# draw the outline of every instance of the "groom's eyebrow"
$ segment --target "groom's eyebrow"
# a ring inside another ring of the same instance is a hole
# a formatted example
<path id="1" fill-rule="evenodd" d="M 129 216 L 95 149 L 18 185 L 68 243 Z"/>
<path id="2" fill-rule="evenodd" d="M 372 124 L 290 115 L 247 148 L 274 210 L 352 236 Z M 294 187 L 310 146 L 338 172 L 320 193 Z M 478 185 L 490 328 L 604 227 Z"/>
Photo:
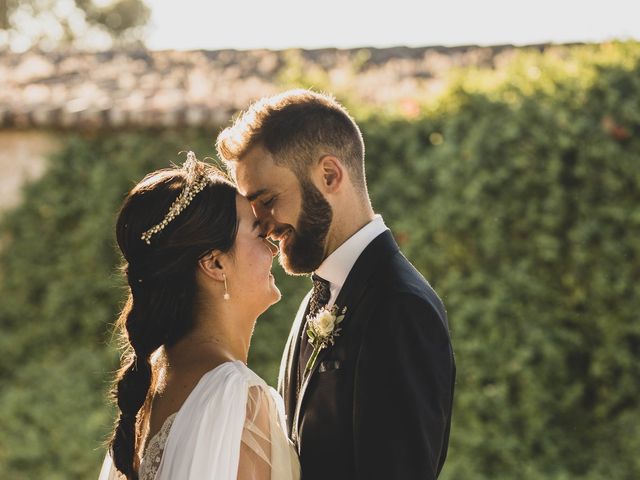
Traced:
<path id="1" fill-rule="evenodd" d="M 253 193 L 246 195 L 247 201 L 248 199 L 251 203 L 252 202 L 265 193 L 269 191 L 268 190 L 267 188 L 263 188 Z"/>

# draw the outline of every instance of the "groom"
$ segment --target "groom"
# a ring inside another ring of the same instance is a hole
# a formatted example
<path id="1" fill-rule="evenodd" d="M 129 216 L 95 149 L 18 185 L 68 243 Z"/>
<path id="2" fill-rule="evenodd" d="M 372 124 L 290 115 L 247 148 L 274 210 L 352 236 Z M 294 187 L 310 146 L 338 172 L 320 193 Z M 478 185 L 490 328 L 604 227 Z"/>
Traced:
<path id="1" fill-rule="evenodd" d="M 348 479 L 435 479 L 441 470 L 447 453 L 455 377 L 455 366 L 444 305 L 429 284 L 402 254 L 380 215 L 375 215 L 368 196 L 364 164 L 364 145 L 360 130 L 344 108 L 331 97 L 305 90 L 294 90 L 256 102 L 217 138 L 218 155 L 227 162 L 236 179 L 240 192 L 250 200 L 256 215 L 271 238 L 280 241 L 280 263 L 292 275 L 312 274 L 313 287 L 301 304 L 286 345 L 279 376 L 279 391 L 284 396 L 289 433 L 299 452 L 303 480 Z M 307 330 L 313 330 L 315 340 L 311 341 Z"/>

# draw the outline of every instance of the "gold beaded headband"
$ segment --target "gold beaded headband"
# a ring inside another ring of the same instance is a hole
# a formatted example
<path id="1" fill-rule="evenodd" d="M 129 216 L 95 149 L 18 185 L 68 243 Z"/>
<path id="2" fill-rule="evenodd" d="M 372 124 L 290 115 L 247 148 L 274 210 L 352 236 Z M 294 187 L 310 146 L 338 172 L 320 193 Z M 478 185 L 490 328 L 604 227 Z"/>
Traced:
<path id="1" fill-rule="evenodd" d="M 209 177 L 205 176 L 193 183 L 188 183 L 170 207 L 168 212 L 160 223 L 153 226 L 141 235 L 141 239 L 149 245 L 151 244 L 151 237 L 161 231 L 183 211 L 191 202 L 196 195 L 205 188 L 209 181 Z M 193 163 L 197 161 L 194 153 L 190 150 L 187 155 L 187 159 L 183 167 L 188 169 Z"/>

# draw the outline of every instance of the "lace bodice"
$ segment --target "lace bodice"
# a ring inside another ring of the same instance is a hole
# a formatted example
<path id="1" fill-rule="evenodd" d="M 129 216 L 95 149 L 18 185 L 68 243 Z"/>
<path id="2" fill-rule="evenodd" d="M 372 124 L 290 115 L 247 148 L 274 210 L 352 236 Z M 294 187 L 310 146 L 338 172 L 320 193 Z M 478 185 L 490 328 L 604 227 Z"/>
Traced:
<path id="1" fill-rule="evenodd" d="M 139 480 L 153 480 L 159 467 L 164 449 L 169 433 L 177 412 L 167 417 L 167 418 L 159 431 L 149 440 L 142 458 L 138 474 L 139 474 Z"/>

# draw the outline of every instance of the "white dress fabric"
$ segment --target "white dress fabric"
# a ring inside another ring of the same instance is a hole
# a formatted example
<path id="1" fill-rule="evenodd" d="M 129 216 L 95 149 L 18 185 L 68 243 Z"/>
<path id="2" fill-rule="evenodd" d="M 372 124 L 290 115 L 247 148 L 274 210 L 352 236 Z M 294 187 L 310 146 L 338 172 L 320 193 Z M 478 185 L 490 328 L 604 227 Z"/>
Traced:
<path id="1" fill-rule="evenodd" d="M 300 476 L 300 467 L 295 449 L 287 437 L 284 416 L 284 405 L 281 397 L 258 376 L 240 361 L 224 363 L 203 375 L 178 412 L 168 417 L 158 433 L 148 441 L 140 463 L 139 480 L 236 480 L 298 480 Z M 122 478 L 113 465 L 111 457 L 107 454 L 98 480 L 118 480 Z"/>

